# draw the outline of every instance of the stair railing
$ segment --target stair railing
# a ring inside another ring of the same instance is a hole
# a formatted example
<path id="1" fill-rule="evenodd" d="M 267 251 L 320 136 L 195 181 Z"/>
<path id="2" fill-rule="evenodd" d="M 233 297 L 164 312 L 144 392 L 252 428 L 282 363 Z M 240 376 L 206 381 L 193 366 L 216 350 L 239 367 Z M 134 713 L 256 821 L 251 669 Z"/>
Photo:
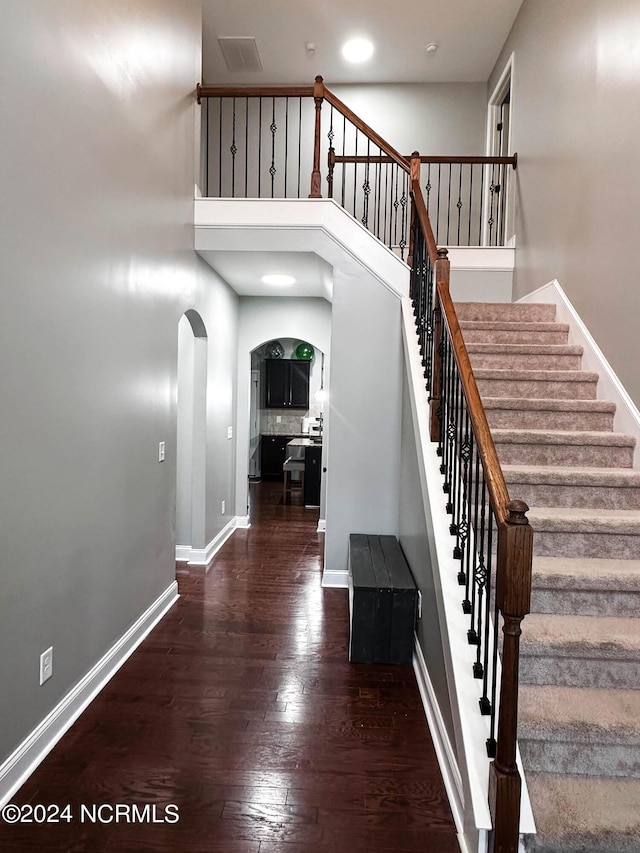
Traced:
<path id="1" fill-rule="evenodd" d="M 291 87 L 225 87 L 197 86 L 198 101 L 203 104 L 202 139 L 203 156 L 201 182 L 206 197 L 300 198 L 305 194 L 311 174 L 309 198 L 323 198 L 322 163 L 327 163 L 325 195 L 335 200 L 404 260 L 410 233 L 410 157 L 399 153 L 343 103 L 317 76 L 313 86 Z M 425 166 L 424 195 L 437 242 L 449 245 L 502 245 L 505 231 L 508 169 L 516 166 L 517 157 L 420 157 Z M 324 102 L 329 106 L 328 125 L 323 110 Z"/>
<path id="2" fill-rule="evenodd" d="M 461 591 L 461 608 L 468 618 L 467 641 L 476 651 L 472 675 L 481 682 L 480 713 L 489 717 L 488 757 L 492 758 L 489 776 L 489 801 L 493 822 L 491 850 L 512 853 L 518 850 L 521 780 L 516 761 L 519 672 L 519 642 L 522 620 L 530 608 L 533 533 L 525 514 L 529 509 L 524 502 L 510 499 L 449 290 L 450 266 L 446 249 L 437 248 L 418 178 L 420 165 L 417 153 L 412 160 L 412 233 L 409 262 L 411 266 L 411 292 L 430 408 L 431 439 L 436 442 L 447 512 L 451 516 L 450 533 L 454 537 L 453 556 L 458 562 L 457 580 Z"/>
<path id="3" fill-rule="evenodd" d="M 445 248 L 438 249 L 427 206 L 447 194 L 447 205 L 435 209 L 435 224 L 450 238 L 452 217 L 462 216 L 462 187 L 472 188 L 475 179 L 462 176 L 462 167 L 488 169 L 516 167 L 517 158 L 425 158 L 415 152 L 409 158 L 398 153 L 330 91 L 318 76 L 313 87 L 197 87 L 198 101 L 207 100 L 203 118 L 203 187 L 207 197 L 302 197 L 303 175 L 311 173 L 309 198 L 322 198 L 321 162 L 326 155 L 328 196 L 334 197 L 380 239 L 404 258 L 406 250 L 411 271 L 411 294 L 430 407 L 430 433 L 440 457 L 443 486 L 454 539 L 453 557 L 458 560 L 462 610 L 468 615 L 467 641 L 477 649 L 472 673 L 482 684 L 479 711 L 489 717 L 488 757 L 492 758 L 489 775 L 489 801 L 493 822 L 490 849 L 496 853 L 516 853 L 518 846 L 521 780 L 516 761 L 519 649 L 522 618 L 530 611 L 532 532 L 526 517 L 527 504 L 510 500 L 449 290 L 450 265 Z M 471 223 L 486 231 L 476 213 L 500 199 L 500 187 L 481 204 L 471 191 L 464 227 L 471 233 Z M 430 168 L 437 164 L 441 180 L 443 163 L 450 167 L 445 189 L 442 179 L 435 187 Z M 323 135 L 322 108 L 325 99 L 330 106 L 329 130 Z M 427 163 L 427 204 L 421 189 L 421 163 Z M 313 127 L 313 151 L 302 143 Z M 457 196 L 451 166 L 458 164 Z M 506 172 L 501 170 L 494 177 L 504 186 Z M 454 221 L 457 243 L 463 226 Z"/>

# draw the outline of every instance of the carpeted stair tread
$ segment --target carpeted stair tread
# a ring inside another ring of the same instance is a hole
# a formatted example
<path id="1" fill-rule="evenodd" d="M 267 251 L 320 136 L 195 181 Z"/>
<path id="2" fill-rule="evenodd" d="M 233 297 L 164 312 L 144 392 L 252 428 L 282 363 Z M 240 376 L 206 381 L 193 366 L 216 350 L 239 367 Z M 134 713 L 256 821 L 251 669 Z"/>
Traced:
<path id="1" fill-rule="evenodd" d="M 458 312 L 459 324 L 462 330 L 503 331 L 526 332 L 530 331 L 539 332 L 559 332 L 568 334 L 569 330 L 569 325 L 550 321 L 519 321 L 497 320 L 474 320 L 462 318 Z"/>
<path id="2" fill-rule="evenodd" d="M 525 321 L 542 321 L 549 322 L 555 320 L 556 308 L 555 304 L 497 303 L 459 302 L 455 307 L 459 319 L 468 320 L 494 320 L 520 322 Z"/>
<path id="3" fill-rule="evenodd" d="M 597 382 L 599 377 L 597 373 L 587 371 L 565 370 L 531 370 L 487 368 L 480 368 L 473 371 L 477 380 L 489 380 L 540 381 L 564 383 Z"/>
<path id="4" fill-rule="evenodd" d="M 582 346 L 568 345 L 536 344 L 506 344 L 492 343 L 472 342 L 467 344 L 467 349 L 470 354 L 483 353 L 499 353 L 507 355 L 528 355 L 532 356 L 545 355 L 557 355 L 582 356 L 583 350 Z"/>
<path id="5" fill-rule="evenodd" d="M 635 438 L 626 434 L 601 431 L 532 430 L 506 429 L 493 429 L 492 433 L 495 443 L 534 444 L 574 445 L 582 446 L 587 445 L 595 446 L 602 445 L 621 447 L 635 447 Z"/>
<path id="6" fill-rule="evenodd" d="M 640 471 L 626 467 L 608 468 L 529 464 L 525 465 L 501 465 L 511 496 L 525 501 L 528 505 L 564 507 L 628 509 L 640 509 Z"/>
<path id="7" fill-rule="evenodd" d="M 534 530 L 578 533 L 583 532 L 604 534 L 612 532 L 629 535 L 640 534 L 640 510 L 625 510 L 603 509 L 592 510 L 583 508 L 563 507 L 531 507 L 528 513 L 529 521 Z"/>
<path id="8" fill-rule="evenodd" d="M 561 658 L 569 657 L 604 661 L 608 659 L 635 661 L 640 660 L 640 621 L 634 618 L 585 616 L 531 613 L 527 616 L 522 636 L 522 655 L 526 656 L 541 653 Z"/>
<path id="9" fill-rule="evenodd" d="M 640 849 L 640 779 L 618 779 L 539 773 L 527 774 L 527 783 L 533 804 L 538 835 L 526 839 L 525 850 L 537 853 L 638 853 Z"/>
<path id="10" fill-rule="evenodd" d="M 559 590 L 589 589 L 595 591 L 627 591 L 640 593 L 640 560 L 621 560 L 602 558 L 550 557 L 534 556 L 533 565 L 533 586 Z"/>
<path id="11" fill-rule="evenodd" d="M 582 413 L 594 412 L 615 413 L 616 407 L 614 402 L 596 399 L 585 400 L 581 399 L 529 398 L 494 397 L 484 397 L 482 402 L 485 409 L 513 409 L 519 411 L 525 409 L 539 411 L 548 411 L 552 412 L 571 411 Z"/>
<path id="12" fill-rule="evenodd" d="M 560 740 L 575 739 L 575 743 L 588 744 L 618 743 L 623 742 L 640 746 L 640 690 L 606 690 L 591 688 L 544 685 L 537 686 L 523 685 L 519 697 L 519 737 L 528 738 Z"/>
<path id="13" fill-rule="evenodd" d="M 570 467 L 527 465 L 503 465 L 502 470 L 508 483 L 514 481 L 526 483 L 553 484 L 584 486 L 594 486 L 603 484 L 617 488 L 640 488 L 640 470 L 625 468 L 610 468 Z"/>

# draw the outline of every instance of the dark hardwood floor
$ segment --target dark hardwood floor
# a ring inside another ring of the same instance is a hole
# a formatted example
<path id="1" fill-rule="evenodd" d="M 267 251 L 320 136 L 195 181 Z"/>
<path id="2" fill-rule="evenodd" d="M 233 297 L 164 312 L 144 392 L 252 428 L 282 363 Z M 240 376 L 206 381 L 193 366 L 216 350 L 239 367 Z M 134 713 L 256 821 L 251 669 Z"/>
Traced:
<path id="1" fill-rule="evenodd" d="M 282 483 L 252 485 L 252 528 L 236 532 L 217 555 L 208 573 L 178 565 L 180 599 L 11 801 L 18 804 L 70 805 L 71 822 L 8 825 L 0 821 L 0 851 L 117 851 L 121 853 L 314 853 L 330 851 L 418 851 L 458 853 L 455 829 L 411 667 L 348 664 L 348 603 L 346 591 L 321 589 L 321 535 L 316 533 L 318 512 L 282 503 Z M 115 804 L 124 804 L 116 822 Z"/>

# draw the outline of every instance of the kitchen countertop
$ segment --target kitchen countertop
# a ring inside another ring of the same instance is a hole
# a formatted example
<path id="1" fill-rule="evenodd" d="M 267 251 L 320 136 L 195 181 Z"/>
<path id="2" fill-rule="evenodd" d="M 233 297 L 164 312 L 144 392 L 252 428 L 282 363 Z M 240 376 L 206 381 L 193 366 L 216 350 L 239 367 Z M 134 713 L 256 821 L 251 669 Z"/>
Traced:
<path id="1" fill-rule="evenodd" d="M 287 445 L 289 447 L 291 446 L 296 447 L 319 446 L 322 444 L 322 438 L 318 438 L 316 439 L 304 437 L 305 438 L 300 437 L 291 440 Z"/>

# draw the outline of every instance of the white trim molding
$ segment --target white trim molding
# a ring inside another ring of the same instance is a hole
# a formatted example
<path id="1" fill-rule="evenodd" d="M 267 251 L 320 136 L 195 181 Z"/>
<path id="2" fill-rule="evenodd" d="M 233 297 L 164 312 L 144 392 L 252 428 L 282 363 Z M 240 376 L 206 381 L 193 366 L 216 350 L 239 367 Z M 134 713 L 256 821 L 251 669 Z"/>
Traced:
<path id="1" fill-rule="evenodd" d="M 175 559 L 182 562 L 187 561 L 190 566 L 202 566 L 208 569 L 213 559 L 217 553 L 238 527 L 249 527 L 248 517 L 246 517 L 246 524 L 238 524 L 239 517 L 233 517 L 225 526 L 203 549 L 197 549 L 182 545 L 177 545 Z M 240 521 L 245 520 L 240 517 Z"/>
<path id="2" fill-rule="evenodd" d="M 250 515 L 244 516 L 235 516 L 236 526 L 237 529 L 249 529 L 251 526 L 250 519 Z"/>
<path id="3" fill-rule="evenodd" d="M 326 519 L 319 518 L 316 532 L 321 533 L 325 533 L 326 531 Z"/>
<path id="4" fill-rule="evenodd" d="M 413 667 L 427 721 L 458 833 L 462 833 L 464 826 L 464 793 L 462 780 L 454 749 L 450 741 L 427 668 L 423 653 L 416 635 L 413 659 Z"/>
<path id="5" fill-rule="evenodd" d="M 0 808 L 5 805 L 44 759 L 99 692 L 115 674 L 178 599 L 177 582 L 173 581 L 167 588 L 92 668 L 63 698 L 41 722 L 0 766 Z"/>
<path id="6" fill-rule="evenodd" d="M 348 588 L 348 570 L 338 570 L 324 569 L 322 579 L 322 588 Z"/>

